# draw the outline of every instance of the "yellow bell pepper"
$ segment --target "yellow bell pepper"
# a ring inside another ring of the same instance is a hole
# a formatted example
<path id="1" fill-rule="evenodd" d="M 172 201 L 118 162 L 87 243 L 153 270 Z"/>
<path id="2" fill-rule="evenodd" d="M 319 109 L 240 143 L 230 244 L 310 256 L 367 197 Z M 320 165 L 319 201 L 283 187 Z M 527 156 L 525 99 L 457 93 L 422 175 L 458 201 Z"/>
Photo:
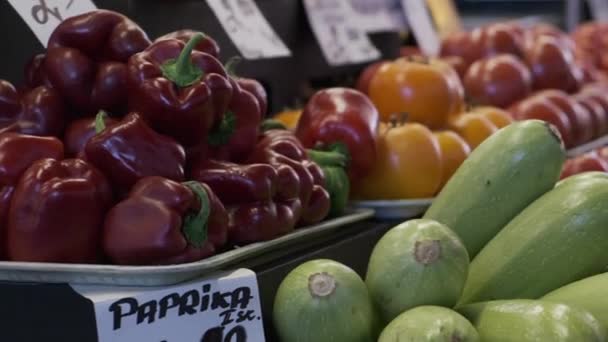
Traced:
<path id="1" fill-rule="evenodd" d="M 433 197 L 441 185 L 442 175 L 442 162 L 440 145 L 431 131 L 423 125 L 416 123 L 408 123 L 400 125 L 382 123 L 379 128 L 379 136 L 377 142 L 377 148 L 378 158 L 371 173 L 354 184 L 353 197 L 357 199 L 374 200 L 383 200 L 425 198 Z"/>

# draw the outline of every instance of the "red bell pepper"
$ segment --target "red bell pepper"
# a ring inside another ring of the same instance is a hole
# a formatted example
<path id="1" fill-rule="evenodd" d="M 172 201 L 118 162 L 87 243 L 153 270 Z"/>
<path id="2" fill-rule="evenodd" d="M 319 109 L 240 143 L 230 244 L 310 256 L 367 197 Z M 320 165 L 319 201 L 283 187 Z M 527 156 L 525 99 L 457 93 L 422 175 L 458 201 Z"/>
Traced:
<path id="1" fill-rule="evenodd" d="M 259 103 L 255 96 L 240 87 L 235 79 L 229 78 L 233 89 L 233 94 L 227 111 L 221 124 L 214 130 L 210 134 L 207 142 L 209 149 L 208 153 L 215 159 L 237 162 L 242 162 L 250 155 L 255 146 L 259 132 L 259 128 L 261 121 L 261 115 Z"/>
<path id="2" fill-rule="evenodd" d="M 101 255 L 100 244 L 101 231 L 105 214 L 111 205 L 112 195 L 109 184 L 103 174 L 91 165 L 81 159 L 69 159 L 61 161 L 53 159 L 41 159 L 31 165 L 24 173 L 17 184 L 12 198 L 8 219 L 7 234 L 9 260 L 18 261 L 89 263 L 98 261 Z"/>
<path id="3" fill-rule="evenodd" d="M 198 42 L 194 48 L 194 50 L 206 53 L 218 59 L 219 59 L 220 55 L 220 47 L 214 39 L 207 35 L 201 32 L 187 29 L 183 29 L 166 34 L 156 39 L 155 42 L 166 40 L 176 39 L 182 41 L 183 43 L 187 43 L 195 36 L 199 34 L 203 34 L 203 38 Z"/>
<path id="4" fill-rule="evenodd" d="M 228 210 L 229 220 L 229 239 L 233 244 L 240 245 L 272 239 L 292 231 L 301 213 L 301 204 L 299 198 L 299 181 L 298 176 L 292 168 L 284 164 L 276 166 L 272 166 L 268 164 L 257 164 L 241 165 L 228 162 L 211 160 L 200 160 L 193 168 L 190 175 L 195 180 L 206 183 L 217 195 Z"/>
<path id="5" fill-rule="evenodd" d="M 261 83 L 255 79 L 238 77 L 237 82 L 241 89 L 247 91 L 253 95 L 258 101 L 260 108 L 261 116 L 263 117 L 267 114 L 268 104 L 267 93 L 265 89 Z"/>
<path id="6" fill-rule="evenodd" d="M 261 135 L 253 153 L 249 158 L 248 162 L 253 163 L 267 163 L 275 166 L 282 165 L 288 165 L 296 171 L 300 182 L 300 190 L 298 195 L 302 205 L 302 215 L 298 220 L 299 225 L 307 225 L 316 223 L 320 221 L 328 215 L 331 204 L 329 194 L 324 188 L 325 184 L 323 172 L 316 163 L 310 161 L 306 151 L 300 142 L 291 131 L 278 129 L 271 129 L 266 131 Z"/>
<path id="7" fill-rule="evenodd" d="M 222 121 L 232 95 L 232 88 L 224 68 L 218 60 L 210 55 L 193 49 L 205 37 L 201 34 L 195 34 L 187 44 L 178 39 L 170 39 L 157 41 L 144 51 L 133 56 L 129 62 L 129 105 L 131 110 L 139 112 L 156 131 L 171 136 L 187 148 L 206 141 L 209 131 Z"/>
<path id="8" fill-rule="evenodd" d="M 88 141 L 97 134 L 96 129 L 96 124 L 97 118 L 93 117 L 88 117 L 75 120 L 70 123 L 66 129 L 64 136 L 65 150 L 66 156 L 71 157 L 77 157 L 81 158 L 84 157 L 84 149 Z M 105 127 L 111 127 L 119 122 L 117 119 L 110 117 L 105 117 L 103 118 Z"/>
<path id="9" fill-rule="evenodd" d="M 127 198 L 113 207 L 107 215 L 104 227 L 103 245 L 106 255 L 116 264 L 143 265 L 168 264 L 185 263 L 200 260 L 215 253 L 225 245 L 227 238 L 228 215 L 223 205 L 207 185 L 197 182 L 180 183 L 161 177 L 145 177 L 136 183 Z"/>
<path id="10" fill-rule="evenodd" d="M 341 150 L 347 153 L 348 165 L 348 173 L 351 180 L 366 175 L 376 161 L 376 141 L 379 118 L 378 111 L 368 98 L 362 93 L 354 89 L 338 88 L 332 88 L 319 91 L 313 95 L 305 107 L 296 127 L 296 135 L 306 148 L 319 148 L 324 151 L 334 149 L 334 145 L 341 145 Z"/>
<path id="11" fill-rule="evenodd" d="M 4 133 L 0 135 L 0 258 L 4 259 L 7 255 L 6 244 L 6 228 L 11 198 L 16 184 L 23 173 L 31 164 L 40 159 L 49 158 L 62 159 L 64 154 L 62 142 L 54 137 L 43 137 L 13 133 Z"/>
<path id="12" fill-rule="evenodd" d="M 127 61 L 134 54 L 143 50 L 149 46 L 150 42 L 145 32 L 136 24 L 124 15 L 109 10 L 97 10 L 66 19 L 56 27 L 49 39 L 46 55 L 39 71 L 28 77 L 29 81 L 42 80 L 44 84 L 49 84 L 61 94 L 75 113 L 94 115 L 100 109 L 116 112 L 124 112 L 127 104 Z"/>
<path id="13" fill-rule="evenodd" d="M 126 193 L 140 179 L 147 176 L 160 176 L 177 181 L 184 181 L 185 154 L 184 150 L 176 141 L 169 137 L 160 134 L 151 129 L 138 113 L 130 113 L 118 123 L 110 127 L 105 127 L 104 118 L 105 114 L 102 112 L 97 116 L 98 134 L 93 137 L 86 143 L 84 151 L 84 158 L 102 171 L 116 188 L 118 194 Z"/>
<path id="14" fill-rule="evenodd" d="M 62 134 L 65 122 L 64 116 L 65 110 L 63 102 L 61 98 L 53 89 L 43 86 L 38 87 L 20 94 L 12 84 L 4 80 L 0 80 L 0 132 L 16 132 L 25 134 L 47 136 L 45 135 L 59 136 Z"/>

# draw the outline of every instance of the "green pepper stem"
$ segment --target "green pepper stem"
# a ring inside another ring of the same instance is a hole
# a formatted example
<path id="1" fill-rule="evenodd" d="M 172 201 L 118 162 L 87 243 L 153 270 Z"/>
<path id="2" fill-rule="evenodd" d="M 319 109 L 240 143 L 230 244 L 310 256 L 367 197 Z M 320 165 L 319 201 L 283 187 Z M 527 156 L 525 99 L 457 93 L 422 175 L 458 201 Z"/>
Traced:
<path id="1" fill-rule="evenodd" d="M 315 162 L 321 166 L 334 166 L 345 167 L 348 161 L 346 156 L 338 152 L 334 151 L 324 151 L 309 149 L 307 151 L 310 158 Z"/>
<path id="2" fill-rule="evenodd" d="M 210 202 L 209 197 L 204 187 L 199 182 L 193 181 L 181 183 L 192 190 L 192 191 L 199 200 L 200 204 L 200 209 L 195 213 L 190 213 L 185 216 L 183 221 L 182 230 L 188 242 L 193 246 L 197 248 L 201 248 L 207 240 L 208 234 L 208 222 L 210 214 Z"/>
<path id="3" fill-rule="evenodd" d="M 274 129 L 287 130 L 287 128 L 284 124 L 277 120 L 273 119 L 265 119 L 261 124 L 260 128 L 262 132 L 263 132 Z"/>
<path id="4" fill-rule="evenodd" d="M 236 130 L 236 115 L 231 111 L 227 111 L 224 115 L 222 120 L 216 129 L 213 130 L 208 136 L 208 144 L 212 146 L 218 146 L 223 145 L 229 142 L 233 135 Z"/>
<path id="5" fill-rule="evenodd" d="M 232 56 L 226 63 L 224 67 L 226 71 L 229 75 L 234 77 L 236 74 L 236 67 L 241 63 L 242 59 L 240 56 Z"/>
<path id="6" fill-rule="evenodd" d="M 198 81 L 203 75 L 203 71 L 192 63 L 191 54 L 194 48 L 205 36 L 201 33 L 197 33 L 192 37 L 184 47 L 177 59 L 172 59 L 160 66 L 164 76 L 180 87 L 186 87 Z"/>
<path id="7" fill-rule="evenodd" d="M 98 134 L 102 132 L 106 127 L 105 120 L 108 116 L 108 115 L 105 111 L 101 110 L 100 110 L 96 116 L 95 119 L 95 130 L 96 134 Z"/>
<path id="8" fill-rule="evenodd" d="M 194 48 L 205 36 L 201 33 L 197 33 L 190 39 L 181 52 L 176 61 L 176 71 L 180 74 L 184 74 L 188 72 L 191 66 L 191 54 Z"/>

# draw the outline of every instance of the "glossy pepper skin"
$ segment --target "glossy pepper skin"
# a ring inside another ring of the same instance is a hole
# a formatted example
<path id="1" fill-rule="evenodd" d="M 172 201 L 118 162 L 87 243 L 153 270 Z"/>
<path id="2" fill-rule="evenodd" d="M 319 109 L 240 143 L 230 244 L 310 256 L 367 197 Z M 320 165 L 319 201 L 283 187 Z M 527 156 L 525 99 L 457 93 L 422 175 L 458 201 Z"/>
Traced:
<path id="1" fill-rule="evenodd" d="M 201 32 L 187 29 L 183 29 L 168 33 L 156 39 L 155 42 L 166 40 L 176 39 L 181 41 L 184 43 L 188 43 L 192 38 L 198 34 L 203 34 L 204 37 L 198 42 L 194 48 L 195 50 L 206 53 L 218 59 L 219 59 L 220 55 L 220 47 L 214 39 L 207 35 Z"/>
<path id="2" fill-rule="evenodd" d="M 107 176 L 119 194 L 126 193 L 140 179 L 147 176 L 160 176 L 177 181 L 184 181 L 185 152 L 183 148 L 172 138 L 159 134 L 149 127 L 138 113 L 130 113 L 118 123 L 110 127 L 104 127 L 103 120 L 104 115 L 102 113 L 97 116 L 97 121 L 100 125 L 100 132 L 86 143 L 84 151 L 84 158 L 98 168 Z"/>
<path id="3" fill-rule="evenodd" d="M 307 103 L 296 127 L 296 135 L 306 148 L 319 148 L 323 150 L 335 144 L 343 144 L 348 154 L 349 161 L 348 168 L 348 173 L 351 180 L 359 178 L 367 174 L 375 163 L 376 157 L 376 141 L 379 118 L 378 112 L 367 96 L 357 90 L 342 88 L 330 88 L 317 92 Z"/>
<path id="4" fill-rule="evenodd" d="M 16 185 L 23 172 L 32 164 L 38 160 L 46 158 L 63 159 L 64 149 L 62 142 L 56 138 L 52 137 L 43 137 L 13 133 L 4 133 L 0 135 L 0 258 L 4 260 L 7 256 L 6 242 L 7 234 L 6 228 L 10 204 L 11 199 Z"/>
<path id="5" fill-rule="evenodd" d="M 47 136 L 60 136 L 63 132 L 65 121 L 65 110 L 63 101 L 57 92 L 50 88 L 45 86 L 36 87 L 21 94 L 18 91 L 10 82 L 4 80 L 0 80 L 0 132 L 15 132 L 32 135 Z"/>
<path id="6" fill-rule="evenodd" d="M 229 239 L 232 244 L 243 245 L 254 242 L 269 240 L 285 234 L 293 230 L 301 213 L 301 204 L 298 196 L 300 187 L 298 175 L 292 168 L 284 164 L 276 166 L 265 164 L 249 164 L 245 165 L 208 159 L 198 161 L 191 171 L 191 178 L 206 184 L 214 191 L 226 207 L 229 217 Z"/>
<path id="7" fill-rule="evenodd" d="M 114 206 L 107 215 L 104 227 L 103 244 L 105 253 L 114 263 L 128 265 L 144 265 L 173 264 L 197 261 L 214 254 L 226 244 L 228 232 L 228 215 L 224 207 L 212 190 L 205 184 L 197 182 L 179 183 L 165 178 L 153 176 L 140 179 L 134 186 L 126 199 Z"/>
<path id="8" fill-rule="evenodd" d="M 131 57 L 129 64 L 129 105 L 131 110 L 139 112 L 156 131 L 174 138 L 185 147 L 190 147 L 206 141 L 209 131 L 221 122 L 230 101 L 232 89 L 224 68 L 216 58 L 208 54 L 192 49 L 205 37 L 196 34 L 187 44 L 177 38 L 157 41 L 144 51 Z"/>
<path id="9" fill-rule="evenodd" d="M 216 159 L 237 162 L 242 162 L 250 155 L 254 148 L 258 137 L 260 124 L 262 120 L 259 103 L 255 96 L 240 87 L 238 83 L 234 78 L 229 78 L 233 89 L 233 95 L 225 115 L 221 124 L 214 130 L 210 133 L 207 143 L 210 149 L 209 154 Z"/>
<path id="10" fill-rule="evenodd" d="M 302 205 L 302 214 L 298 221 L 298 225 L 307 225 L 317 223 L 327 216 L 330 209 L 330 200 L 328 192 L 324 189 L 325 181 L 323 172 L 320 167 L 309 159 L 306 151 L 300 142 L 293 133 L 287 130 L 279 129 L 271 129 L 265 131 L 261 134 L 253 152 L 249 157 L 248 162 L 253 163 L 267 163 L 276 167 L 286 165 L 292 168 L 297 174 L 299 179 L 300 187 L 298 196 Z"/>
<path id="11" fill-rule="evenodd" d="M 67 157 L 83 157 L 86 144 L 92 137 L 96 135 L 96 123 L 97 119 L 94 117 L 87 117 L 74 120 L 67 127 L 64 134 L 65 152 Z M 119 122 L 117 119 L 110 117 L 105 117 L 104 120 L 105 126 L 109 128 Z"/>
<path id="12" fill-rule="evenodd" d="M 27 76 L 31 80 L 42 80 L 44 84 L 50 85 L 62 95 L 74 113 L 80 113 L 86 115 L 94 115 L 101 109 L 116 112 L 125 112 L 127 102 L 127 61 L 132 55 L 146 49 L 150 44 L 150 40 L 141 28 L 124 15 L 109 10 L 97 10 L 66 19 L 56 27 L 49 39 L 46 55 L 38 71 L 28 71 L 37 75 Z M 36 59 L 32 65 L 35 70 Z"/>
<path id="13" fill-rule="evenodd" d="M 8 247 L 9 259 L 15 261 L 85 263 L 97 262 L 100 257 L 100 237 L 105 214 L 111 205 L 112 195 L 110 186 L 103 174 L 90 164 L 80 159 L 68 159 L 60 161 L 53 159 L 41 159 L 31 165 L 24 173 L 15 187 L 8 217 Z"/>
<path id="14" fill-rule="evenodd" d="M 350 191 L 350 181 L 346 172 L 346 166 L 348 161 L 345 155 L 340 151 L 338 146 L 334 146 L 333 150 L 327 151 L 309 150 L 308 154 L 311 159 L 321 167 L 325 180 L 325 187 L 329 194 L 331 203 L 329 215 L 336 216 L 341 215 L 344 211 L 347 205 Z"/>

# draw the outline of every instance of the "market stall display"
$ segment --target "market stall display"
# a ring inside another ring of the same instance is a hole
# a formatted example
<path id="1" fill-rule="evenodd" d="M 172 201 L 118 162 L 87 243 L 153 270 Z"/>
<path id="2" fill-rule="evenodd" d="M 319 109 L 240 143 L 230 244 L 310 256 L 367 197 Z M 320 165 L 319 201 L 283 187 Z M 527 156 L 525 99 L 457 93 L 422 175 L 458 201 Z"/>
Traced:
<path id="1" fill-rule="evenodd" d="M 79 307 L 73 311 L 95 325 L 98 340 L 136 341 L 158 330 L 166 342 L 181 334 L 202 341 L 274 338 L 284 341 L 453 341 L 553 342 L 608 341 L 608 328 L 603 303 L 608 237 L 603 226 L 608 217 L 608 63 L 603 56 L 605 24 L 589 22 L 568 33 L 551 24 L 499 21 L 437 37 L 432 26 L 413 30 L 418 47 L 404 41 L 393 56 L 380 53 L 373 40 L 343 12 L 349 5 L 306 2 L 296 10 L 307 12 L 306 30 L 288 39 L 277 36 L 254 1 L 242 1 L 232 7 L 206 2 L 232 43 L 180 24 L 177 30 L 150 28 L 132 12 L 100 9 L 62 17 L 49 30 L 48 44 L 24 61 L 23 82 L 0 82 L 0 294 L 27 297 L 26 283 L 39 288 L 41 298 L 66 288 Z M 258 60 L 304 54 L 310 46 L 287 46 L 306 34 L 314 37 L 326 64 L 289 85 L 299 93 L 273 105 L 279 89 L 259 73 L 240 73 Z M 242 20 L 231 30 L 225 19 L 238 14 Z M 274 40 L 285 51 L 266 55 Z M 0 311 L 0 317 L 12 317 L 11 306 Z M 424 26 L 427 14 L 409 24 Z M 234 46 L 243 57 L 225 55 Z M 297 105 L 270 115 L 286 103 Z M 251 41 L 271 45 L 252 49 Z M 327 246 L 352 249 L 338 253 Z M 368 19 L 381 14 L 356 14 Z M 241 35 L 249 29 L 250 42 Z"/>
<path id="2" fill-rule="evenodd" d="M 380 339 L 395 335 L 398 341 L 419 334 L 426 336 L 458 328 L 478 332 L 480 340 L 488 341 L 605 341 L 608 327 L 601 324 L 577 299 L 552 302 L 539 299 L 552 291 L 586 277 L 603 273 L 607 262 L 605 254 L 608 238 L 602 225 L 608 218 L 602 204 L 608 202 L 604 194 L 608 186 L 606 173 L 582 173 L 557 183 L 565 157 L 565 149 L 558 131 L 549 124 L 539 120 L 526 120 L 509 125 L 490 137 L 471 153 L 435 200 L 422 219 L 407 221 L 393 228 L 380 239 L 371 255 L 365 279 L 369 294 L 361 293 L 357 301 L 370 297 L 377 307 L 376 314 L 385 326 Z M 446 307 L 428 322 L 422 313 L 429 304 Z M 459 316 L 454 312 L 448 320 L 449 309 L 454 309 L 466 317 L 474 327 L 454 323 Z M 412 331 L 394 332 L 408 319 L 419 324 Z M 300 311 L 300 320 L 311 320 L 318 312 Z M 478 339 L 476 334 L 459 330 L 460 338 Z M 329 322 L 316 322 L 315 329 L 327 331 Z M 320 305 L 333 305 L 331 301 L 321 297 L 313 299 Z M 290 301 L 278 296 L 274 305 L 283 306 Z M 306 283 L 311 279 L 302 275 L 297 282 Z M 361 333 L 356 339 L 374 341 Z M 437 339 L 448 341 L 455 335 L 446 335 Z M 283 341 L 296 341 L 290 336 L 288 331 Z M 331 335 L 327 334 L 321 340 L 331 341 Z M 536 141 L 528 145 L 529 138 Z"/>

